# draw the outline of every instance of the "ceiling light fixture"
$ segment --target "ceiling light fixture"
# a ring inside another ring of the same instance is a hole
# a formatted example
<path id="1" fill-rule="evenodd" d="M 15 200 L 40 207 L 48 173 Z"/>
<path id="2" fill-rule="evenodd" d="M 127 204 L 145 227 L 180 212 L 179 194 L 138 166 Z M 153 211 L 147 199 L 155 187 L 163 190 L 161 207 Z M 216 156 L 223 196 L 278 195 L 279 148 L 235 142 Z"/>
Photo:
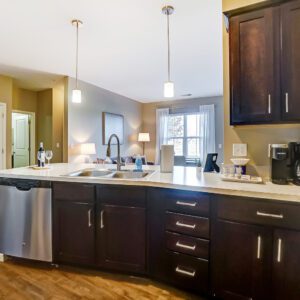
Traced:
<path id="1" fill-rule="evenodd" d="M 73 26 L 76 26 L 76 85 L 75 89 L 72 90 L 72 102 L 75 103 L 81 103 L 82 100 L 81 91 L 78 87 L 78 50 L 79 32 L 79 27 L 81 27 L 83 23 L 83 22 L 77 19 L 75 19 L 71 21 L 71 22 Z"/>
<path id="2" fill-rule="evenodd" d="M 174 7 L 170 6 L 164 6 L 162 9 L 162 13 L 166 15 L 167 17 L 167 31 L 168 51 L 168 81 L 164 83 L 164 97 L 167 98 L 173 98 L 174 96 L 174 84 L 171 80 L 170 78 L 171 70 L 171 65 L 170 56 L 171 58 L 170 51 L 170 26 L 169 19 L 170 15 L 172 15 L 174 11 Z"/>

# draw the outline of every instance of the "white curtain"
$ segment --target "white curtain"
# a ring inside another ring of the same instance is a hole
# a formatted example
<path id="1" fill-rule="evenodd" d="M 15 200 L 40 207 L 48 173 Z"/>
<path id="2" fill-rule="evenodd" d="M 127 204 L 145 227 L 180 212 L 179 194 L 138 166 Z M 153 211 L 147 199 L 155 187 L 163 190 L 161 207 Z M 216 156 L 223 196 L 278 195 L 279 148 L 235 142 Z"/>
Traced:
<path id="1" fill-rule="evenodd" d="M 214 153 L 216 149 L 215 144 L 215 108 L 213 104 L 211 105 L 200 105 L 199 111 L 200 111 L 199 121 L 200 135 L 203 139 L 200 139 L 200 159 L 203 167 L 204 167 L 206 160 L 207 154 L 210 153 Z"/>
<path id="2" fill-rule="evenodd" d="M 155 162 L 156 164 L 160 164 L 160 153 L 161 145 L 163 145 L 167 143 L 167 136 L 168 124 L 169 108 L 164 108 L 160 109 L 157 109 L 156 112 L 156 155 Z"/>

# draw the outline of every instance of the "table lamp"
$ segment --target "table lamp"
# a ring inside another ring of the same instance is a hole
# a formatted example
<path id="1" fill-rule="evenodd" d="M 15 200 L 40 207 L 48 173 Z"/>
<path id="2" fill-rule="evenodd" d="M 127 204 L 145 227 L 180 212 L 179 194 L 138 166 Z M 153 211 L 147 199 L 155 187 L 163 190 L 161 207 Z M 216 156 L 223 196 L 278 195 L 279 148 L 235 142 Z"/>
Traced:
<path id="1" fill-rule="evenodd" d="M 139 133 L 138 138 L 138 142 L 142 142 L 143 144 L 143 155 L 145 155 L 145 142 L 150 142 L 150 134 L 148 133 Z"/>

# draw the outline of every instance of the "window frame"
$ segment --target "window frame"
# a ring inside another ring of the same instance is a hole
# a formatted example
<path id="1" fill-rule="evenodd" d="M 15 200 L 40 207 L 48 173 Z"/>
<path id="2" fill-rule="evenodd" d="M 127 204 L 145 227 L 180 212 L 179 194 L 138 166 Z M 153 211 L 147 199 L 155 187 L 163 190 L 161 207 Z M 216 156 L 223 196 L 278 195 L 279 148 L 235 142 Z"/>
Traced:
<path id="1" fill-rule="evenodd" d="M 188 153 L 188 139 L 198 139 L 200 144 L 201 139 L 203 139 L 204 138 L 199 135 L 200 136 L 187 136 L 187 117 L 190 115 L 200 115 L 200 112 L 195 112 L 191 113 L 177 113 L 169 114 L 168 118 L 175 116 L 183 116 L 183 119 L 184 133 L 182 137 L 172 136 L 171 137 L 167 136 L 167 142 L 169 142 L 169 140 L 173 140 L 177 139 L 178 140 L 182 140 L 183 146 L 183 150 L 182 148 L 183 153 L 182 156 L 184 156 L 186 158 L 198 159 L 201 157 L 199 156 L 189 156 Z"/>

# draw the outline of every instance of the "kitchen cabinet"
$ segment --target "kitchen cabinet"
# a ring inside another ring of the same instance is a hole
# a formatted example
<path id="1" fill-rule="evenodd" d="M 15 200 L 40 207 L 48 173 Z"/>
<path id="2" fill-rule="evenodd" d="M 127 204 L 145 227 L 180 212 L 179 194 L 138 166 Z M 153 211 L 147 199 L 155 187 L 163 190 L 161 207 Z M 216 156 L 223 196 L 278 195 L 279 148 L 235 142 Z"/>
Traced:
<path id="1" fill-rule="evenodd" d="M 54 231 L 53 235 L 54 241 L 54 260 L 58 263 L 69 263 L 87 265 L 93 265 L 95 262 L 95 220 L 94 216 L 95 212 L 94 186 L 90 185 L 73 184 L 65 183 L 53 183 L 54 213 Z"/>
<path id="2" fill-rule="evenodd" d="M 258 226 L 227 221 L 218 221 L 215 234 L 216 238 L 215 252 L 213 257 L 214 263 L 213 269 L 214 279 L 214 294 L 223 299 L 268 299 L 268 294 L 269 290 L 266 288 L 269 284 L 270 280 L 270 269 L 272 258 L 269 254 L 272 249 L 272 237 L 271 230 L 262 226 Z"/>
<path id="3" fill-rule="evenodd" d="M 229 18 L 230 67 L 230 121 L 231 125 L 284 123 L 299 122 L 300 118 L 299 84 L 300 76 L 300 1 L 278 1 L 274 4 L 269 1 L 225 13 Z"/>
<path id="4" fill-rule="evenodd" d="M 205 294 L 209 293 L 209 268 L 210 246 L 210 203 L 208 195 L 194 192 L 162 189 L 148 189 L 148 196 L 149 252 L 149 273 L 154 278 L 174 284 L 175 286 L 196 291 Z"/>
<path id="5" fill-rule="evenodd" d="M 97 264 L 106 268 L 137 273 L 146 273 L 146 229 L 146 196 L 144 188 L 134 187 L 107 187 L 98 187 L 97 193 L 98 195 L 98 212 L 97 249 Z"/>
<path id="6" fill-rule="evenodd" d="M 224 299 L 300 299 L 300 280 L 298 274 L 300 263 L 300 230 L 297 214 L 299 215 L 300 206 L 253 199 L 242 199 L 235 197 L 215 196 L 213 212 L 212 239 L 212 289 L 215 296 Z"/>
<path id="7" fill-rule="evenodd" d="M 279 7 L 271 7 L 235 16 L 230 19 L 230 69 L 231 91 L 231 124 L 262 123 L 271 123 L 277 121 L 279 110 L 279 63 Z"/>
<path id="8" fill-rule="evenodd" d="M 282 90 L 281 97 L 283 110 L 282 111 L 282 119 L 286 121 L 300 121 L 300 84 L 299 86 L 300 78 L 300 38 L 299 40 L 300 32 L 300 0 L 286 3 L 281 6 L 282 26 L 282 58 L 281 62 L 282 76 Z"/>

